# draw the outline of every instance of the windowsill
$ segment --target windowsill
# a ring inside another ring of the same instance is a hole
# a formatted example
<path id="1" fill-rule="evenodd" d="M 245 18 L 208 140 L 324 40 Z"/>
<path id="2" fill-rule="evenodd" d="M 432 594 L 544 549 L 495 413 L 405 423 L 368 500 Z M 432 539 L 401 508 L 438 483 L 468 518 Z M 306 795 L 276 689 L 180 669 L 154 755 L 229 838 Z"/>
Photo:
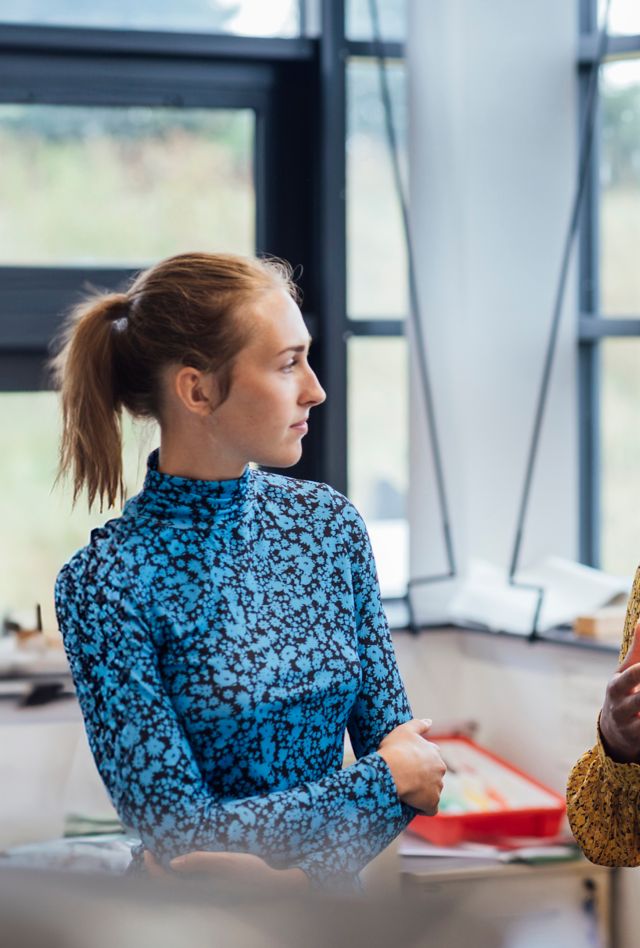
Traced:
<path id="1" fill-rule="evenodd" d="M 442 632 L 460 632 L 497 638 L 519 639 L 526 644 L 543 643 L 617 655 L 620 649 L 620 643 L 591 639 L 575 635 L 569 627 L 560 627 L 544 632 L 536 633 L 535 638 L 503 630 L 495 631 L 484 627 L 452 624 L 446 625 L 439 625 L 423 625 L 419 627 L 418 633 Z M 411 635 L 411 630 L 406 626 L 402 628 L 393 629 L 394 632 L 407 632 Z"/>

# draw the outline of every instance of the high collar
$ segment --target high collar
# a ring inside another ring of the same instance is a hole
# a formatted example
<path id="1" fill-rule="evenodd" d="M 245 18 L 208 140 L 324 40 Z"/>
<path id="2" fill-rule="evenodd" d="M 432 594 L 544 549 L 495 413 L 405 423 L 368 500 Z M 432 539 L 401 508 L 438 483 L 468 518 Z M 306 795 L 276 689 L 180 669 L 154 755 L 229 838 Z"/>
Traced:
<path id="1" fill-rule="evenodd" d="M 158 469 L 159 449 L 155 448 L 149 455 L 147 461 L 147 470 L 142 490 L 135 499 L 135 514 L 165 520 L 184 527 L 202 526 L 222 520 L 235 519 L 243 514 L 251 498 L 251 470 L 248 464 L 239 478 L 224 480 L 193 479 L 161 473 Z"/>

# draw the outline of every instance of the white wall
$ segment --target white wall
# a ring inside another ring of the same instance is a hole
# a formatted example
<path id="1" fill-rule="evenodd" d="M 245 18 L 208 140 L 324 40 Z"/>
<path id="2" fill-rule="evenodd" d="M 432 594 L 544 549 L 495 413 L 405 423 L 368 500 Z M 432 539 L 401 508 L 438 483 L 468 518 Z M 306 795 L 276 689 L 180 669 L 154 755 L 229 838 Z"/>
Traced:
<path id="1" fill-rule="evenodd" d="M 411 209 L 422 315 L 435 396 L 457 555 L 461 569 L 473 556 L 508 565 L 564 239 L 572 201 L 576 162 L 576 69 L 577 4 L 543 0 L 534 4 L 503 0 L 415 0 L 410 4 L 409 59 Z M 574 558 L 577 551 L 577 465 L 575 353 L 575 280 L 571 278 L 523 549 L 523 565 L 550 551 Z M 422 397 L 413 374 L 411 406 L 411 567 L 413 576 L 441 570 L 445 564 Z M 433 589 L 416 595 L 422 618 L 439 618 Z"/>

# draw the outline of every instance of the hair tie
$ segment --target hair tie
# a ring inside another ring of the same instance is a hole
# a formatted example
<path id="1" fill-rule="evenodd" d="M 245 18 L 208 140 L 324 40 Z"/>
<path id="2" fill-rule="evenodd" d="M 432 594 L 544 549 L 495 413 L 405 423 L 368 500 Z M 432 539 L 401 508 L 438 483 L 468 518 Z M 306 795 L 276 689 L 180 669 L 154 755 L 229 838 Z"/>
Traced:
<path id="1" fill-rule="evenodd" d="M 112 320 L 112 325 L 116 332 L 124 332 L 128 327 L 129 322 L 127 313 Z M 129 300 L 126 295 L 122 295 L 118 301 L 117 310 L 115 306 L 114 310 L 122 312 L 122 309 L 126 307 L 128 310 L 129 304 Z"/>
<path id="2" fill-rule="evenodd" d="M 118 318 L 113 321 L 112 325 L 117 332 L 121 332 L 125 331 L 128 327 L 128 317 L 124 316 Z"/>

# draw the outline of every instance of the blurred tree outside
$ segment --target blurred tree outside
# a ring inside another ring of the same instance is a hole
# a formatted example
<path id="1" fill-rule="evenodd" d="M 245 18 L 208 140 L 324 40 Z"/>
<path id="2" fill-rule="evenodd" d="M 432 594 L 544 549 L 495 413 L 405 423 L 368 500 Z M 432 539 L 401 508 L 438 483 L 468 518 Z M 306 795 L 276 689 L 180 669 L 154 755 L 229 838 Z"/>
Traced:
<path id="1" fill-rule="evenodd" d="M 603 185 L 610 188 L 636 186 L 640 177 L 640 86 L 634 82 L 628 85 L 618 86 L 609 83 L 604 85 L 602 100 L 601 178 Z"/>
<path id="2" fill-rule="evenodd" d="M 640 316 L 640 270 L 637 263 L 640 240 L 640 61 L 630 60 L 607 64 L 601 68 L 600 253 L 600 311 L 608 317 Z M 632 575 L 640 558 L 637 518 L 632 514 L 637 505 L 640 440 L 638 421 L 640 417 L 640 340 L 632 338 L 606 339 L 600 346 L 599 356 L 602 374 L 600 408 L 601 450 L 601 564 L 604 569 L 624 575 Z"/>
<path id="3" fill-rule="evenodd" d="M 348 72 L 347 96 L 348 114 L 347 151 L 347 246 L 348 310 L 350 318 L 406 317 L 408 304 L 407 264 L 400 206 L 393 178 L 391 160 L 386 137 L 377 66 L 370 61 L 351 61 Z M 392 98 L 393 114 L 406 181 L 406 143 L 407 137 L 406 78 L 404 64 L 394 63 L 386 66 Z"/>
<path id="4" fill-rule="evenodd" d="M 299 34 L 300 24 L 298 0 L 184 0 L 180 3 L 169 0 L 139 0 L 135 4 L 122 0 L 98 0 L 91 4 L 84 0 L 21 0 L 19 4 L 0 0 L 0 21 L 48 25 L 170 31 L 218 33 L 263 36 L 294 36 Z"/>
<path id="5" fill-rule="evenodd" d="M 407 7 L 407 0 L 377 0 L 378 14 L 381 36 L 384 41 L 404 41 L 406 37 Z M 373 39 L 373 29 L 370 8 L 370 0 L 347 0 L 346 7 L 346 32 L 349 39 L 368 40 Z"/>
<path id="6" fill-rule="evenodd" d="M 253 171 L 255 121 L 253 111 L 134 107 L 32 106 L 0 105 L 0 264 L 78 264 L 143 265 L 157 258 L 188 249 L 223 250 L 252 253 L 255 242 L 255 201 Z"/>
<path id="7" fill-rule="evenodd" d="M 2 105 L 0 109 L 0 260 L 1 264 L 104 265 L 109 263 L 139 266 L 172 253 L 193 249 L 228 250 L 249 254 L 255 250 L 254 117 L 252 112 L 150 108 L 102 108 Z M 41 602 L 45 627 L 54 628 L 53 583 L 58 570 L 74 551 L 87 543 L 92 528 L 119 514 L 119 510 L 88 512 L 84 496 L 72 512 L 70 486 L 61 484 L 53 491 L 60 427 L 60 411 L 56 392 L 0 394 L 0 427 L 7 450 L 0 471 L 0 514 L 5 529 L 0 580 L 0 616 L 9 608 L 25 609 Z M 147 454 L 158 440 L 157 425 L 134 422 L 124 414 L 126 480 L 129 496 L 141 488 Z"/>
<path id="8" fill-rule="evenodd" d="M 91 3 L 81 0 L 22 0 L 17 4 L 11 0 L 0 0 L 0 21 L 48 24 L 94 26 L 108 26 L 116 28 L 159 28 L 207 30 L 213 32 L 224 32 L 239 8 L 242 0 L 183 0 L 178 4 L 173 0 L 137 0 L 136 4 L 127 0 L 95 0 Z"/>

